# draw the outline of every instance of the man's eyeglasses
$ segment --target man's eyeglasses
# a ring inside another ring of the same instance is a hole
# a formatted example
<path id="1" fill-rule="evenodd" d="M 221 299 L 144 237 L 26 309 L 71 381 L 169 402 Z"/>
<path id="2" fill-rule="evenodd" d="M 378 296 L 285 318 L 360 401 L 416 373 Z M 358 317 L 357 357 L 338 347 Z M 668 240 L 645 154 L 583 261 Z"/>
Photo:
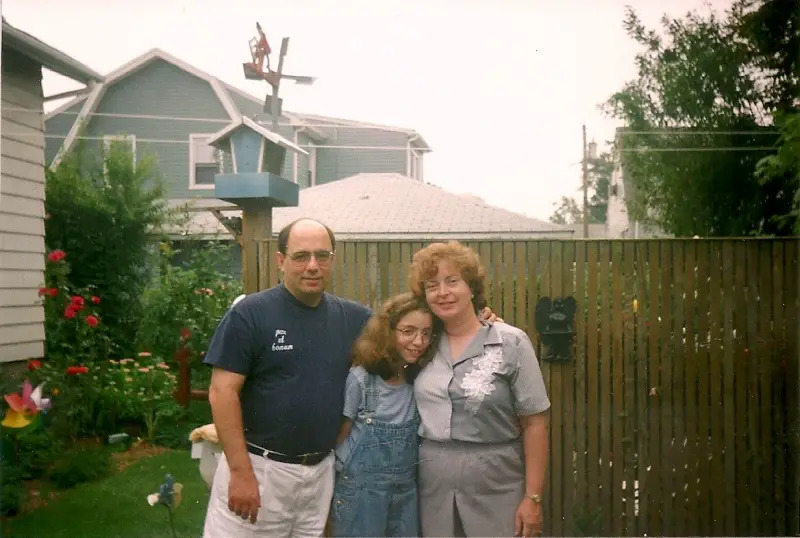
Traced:
<path id="1" fill-rule="evenodd" d="M 301 264 L 304 264 L 309 262 L 312 256 L 316 259 L 317 263 L 322 264 L 326 264 L 330 262 L 335 253 L 332 251 L 324 249 L 320 249 L 312 251 L 300 250 L 287 255 L 291 261 Z"/>
<path id="2" fill-rule="evenodd" d="M 402 328 L 396 328 L 395 330 L 400 332 L 405 339 L 412 341 L 417 338 L 418 335 L 421 335 L 422 340 L 425 344 L 431 341 L 433 335 L 432 330 L 428 329 L 421 329 L 410 327 L 404 327 Z"/>

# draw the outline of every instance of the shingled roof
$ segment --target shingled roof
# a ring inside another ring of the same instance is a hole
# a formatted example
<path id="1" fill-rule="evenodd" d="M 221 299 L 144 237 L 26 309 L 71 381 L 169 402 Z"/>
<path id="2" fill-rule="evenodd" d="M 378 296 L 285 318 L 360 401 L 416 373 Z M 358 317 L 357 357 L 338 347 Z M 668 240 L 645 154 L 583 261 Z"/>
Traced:
<path id="1" fill-rule="evenodd" d="M 438 187 L 395 173 L 362 173 L 345 179 L 301 190 L 297 207 L 273 209 L 273 234 L 277 233 L 285 224 L 302 217 L 312 217 L 328 224 L 341 239 L 430 239 L 434 238 L 491 239 L 509 238 L 518 239 L 553 237 L 569 238 L 574 234 L 571 227 L 558 225 L 529 217 L 487 204 L 475 197 L 455 194 Z M 225 232 L 210 212 L 200 211 L 193 214 L 187 235 L 206 235 Z M 205 200 L 194 202 L 194 210 L 204 207 L 223 208 L 227 206 L 224 202 Z"/>

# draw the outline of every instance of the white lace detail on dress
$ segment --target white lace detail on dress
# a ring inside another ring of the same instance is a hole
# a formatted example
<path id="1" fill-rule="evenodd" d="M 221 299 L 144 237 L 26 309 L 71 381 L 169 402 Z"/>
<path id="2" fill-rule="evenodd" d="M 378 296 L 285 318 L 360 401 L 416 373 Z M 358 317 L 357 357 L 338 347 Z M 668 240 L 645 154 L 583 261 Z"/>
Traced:
<path id="1" fill-rule="evenodd" d="M 494 379 L 494 375 L 502 364 L 503 360 L 502 353 L 502 346 L 493 346 L 486 351 L 480 356 L 472 359 L 473 368 L 464 377 L 461 383 L 461 387 L 464 391 L 466 397 L 465 410 L 476 416 L 485 397 L 493 392 L 496 388 L 493 383 Z"/>

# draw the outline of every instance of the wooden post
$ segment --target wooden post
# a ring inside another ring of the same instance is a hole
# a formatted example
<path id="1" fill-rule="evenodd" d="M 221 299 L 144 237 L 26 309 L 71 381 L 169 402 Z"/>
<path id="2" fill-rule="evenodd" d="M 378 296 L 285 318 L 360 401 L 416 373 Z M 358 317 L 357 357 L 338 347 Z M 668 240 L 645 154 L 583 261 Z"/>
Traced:
<path id="1" fill-rule="evenodd" d="M 267 200 L 253 200 L 242 204 L 242 270 L 244 285 L 244 293 L 249 294 L 259 291 L 260 255 L 259 255 L 261 243 L 271 238 L 272 234 L 272 207 Z"/>

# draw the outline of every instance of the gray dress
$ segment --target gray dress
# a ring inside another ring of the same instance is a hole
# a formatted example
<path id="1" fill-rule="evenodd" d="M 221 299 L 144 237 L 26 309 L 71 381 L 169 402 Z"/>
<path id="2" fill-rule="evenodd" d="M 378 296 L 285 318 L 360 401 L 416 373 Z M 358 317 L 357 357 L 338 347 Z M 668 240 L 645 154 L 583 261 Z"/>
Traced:
<path id="1" fill-rule="evenodd" d="M 518 328 L 502 323 L 492 325 L 486 323 L 456 361 L 450 360 L 449 340 L 444 336 L 432 361 L 419 375 L 414 384 L 415 396 L 421 417 L 419 485 L 421 529 L 423 536 L 513 536 L 515 511 L 523 498 L 525 483 L 524 454 L 518 417 L 543 412 L 550 407 L 539 365 L 528 336 Z"/>

